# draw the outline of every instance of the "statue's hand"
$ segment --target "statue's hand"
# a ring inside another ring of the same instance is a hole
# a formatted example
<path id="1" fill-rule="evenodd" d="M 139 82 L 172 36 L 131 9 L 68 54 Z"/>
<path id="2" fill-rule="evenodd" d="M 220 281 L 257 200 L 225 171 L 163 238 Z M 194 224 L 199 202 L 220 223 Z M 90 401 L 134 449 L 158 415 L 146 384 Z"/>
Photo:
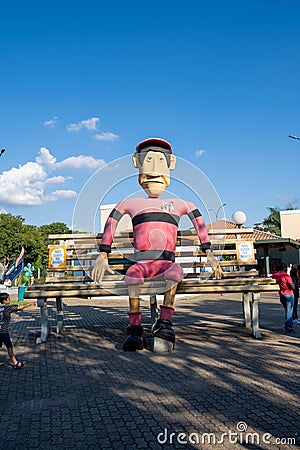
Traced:
<path id="1" fill-rule="evenodd" d="M 217 265 L 219 266 L 215 269 L 214 273 L 214 277 L 217 279 L 221 279 L 223 276 L 223 271 L 220 265 Z"/>
<path id="2" fill-rule="evenodd" d="M 220 264 L 218 260 L 216 259 L 211 250 L 206 250 L 207 261 L 208 263 L 211 267 L 213 269 L 215 278 L 219 279 L 222 278 L 223 274 L 223 272 L 220 266 Z"/>
<path id="3" fill-rule="evenodd" d="M 107 253 L 103 252 L 101 252 L 99 256 L 97 258 L 95 262 L 94 266 L 92 270 L 92 278 L 96 283 L 100 283 L 102 280 L 106 271 L 108 271 L 111 275 L 115 272 L 109 267 L 108 262 L 108 258 Z"/>

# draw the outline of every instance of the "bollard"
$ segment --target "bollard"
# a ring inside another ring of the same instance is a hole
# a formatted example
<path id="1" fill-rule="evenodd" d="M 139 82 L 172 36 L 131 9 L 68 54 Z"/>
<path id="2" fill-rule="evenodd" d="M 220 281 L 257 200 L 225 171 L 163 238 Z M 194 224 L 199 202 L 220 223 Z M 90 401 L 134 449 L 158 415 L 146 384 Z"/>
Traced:
<path id="1" fill-rule="evenodd" d="M 26 288 L 26 285 L 20 285 L 22 286 L 18 286 L 18 301 L 24 301 L 24 296 Z"/>

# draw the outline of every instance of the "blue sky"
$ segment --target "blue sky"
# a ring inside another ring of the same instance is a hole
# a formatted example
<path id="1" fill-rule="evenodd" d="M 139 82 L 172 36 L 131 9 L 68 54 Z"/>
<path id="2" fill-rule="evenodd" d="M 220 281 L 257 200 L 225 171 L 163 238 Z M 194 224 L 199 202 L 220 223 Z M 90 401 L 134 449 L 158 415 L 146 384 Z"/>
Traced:
<path id="1" fill-rule="evenodd" d="M 289 134 L 300 135 L 299 107 L 300 41 L 300 1 L 256 0 L 210 0 L 93 1 L 86 2 L 61 0 L 16 2 L 1 3 L 0 146 L 7 150 L 0 158 L 0 211 L 23 215 L 26 223 L 40 225 L 60 220 L 71 226 L 74 208 L 80 192 L 97 169 L 132 153 L 139 140 L 152 136 L 160 136 L 170 141 L 177 156 L 198 167 L 212 183 L 222 203 L 226 203 L 225 212 L 228 220 L 236 209 L 245 211 L 248 217 L 246 225 L 251 226 L 267 217 L 269 207 L 285 208 L 289 203 L 300 209 L 298 173 L 300 149 L 300 142 L 288 138 Z M 129 192 L 115 189 L 108 201 L 116 202 Z M 176 185 L 178 196 L 187 194 Z M 100 178 L 99 199 L 104 196 Z M 202 188 L 199 178 L 199 196 Z"/>

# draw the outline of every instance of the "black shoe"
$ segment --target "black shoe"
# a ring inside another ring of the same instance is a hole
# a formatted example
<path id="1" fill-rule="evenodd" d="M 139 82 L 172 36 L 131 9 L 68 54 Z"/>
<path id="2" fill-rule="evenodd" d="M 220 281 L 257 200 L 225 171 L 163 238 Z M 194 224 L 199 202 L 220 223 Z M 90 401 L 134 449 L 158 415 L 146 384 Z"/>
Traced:
<path id="1" fill-rule="evenodd" d="M 172 327 L 173 325 L 171 321 L 166 319 L 158 319 L 155 323 L 152 329 L 152 337 L 154 338 L 158 338 L 163 339 L 170 342 L 175 343 L 175 333 Z"/>
<path id="2" fill-rule="evenodd" d="M 143 327 L 141 326 L 128 326 L 127 331 L 127 337 L 123 345 L 123 350 L 126 351 L 131 351 L 142 350 L 144 349 L 143 334 Z"/>
<path id="3" fill-rule="evenodd" d="M 290 334 L 295 333 L 295 332 L 294 328 L 289 328 L 285 330 L 285 333 Z"/>

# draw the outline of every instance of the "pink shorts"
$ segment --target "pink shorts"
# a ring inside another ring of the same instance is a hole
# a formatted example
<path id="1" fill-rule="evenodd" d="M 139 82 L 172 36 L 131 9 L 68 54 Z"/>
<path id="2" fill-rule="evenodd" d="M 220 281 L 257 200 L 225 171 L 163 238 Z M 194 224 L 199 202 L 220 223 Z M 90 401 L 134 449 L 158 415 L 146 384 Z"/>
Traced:
<path id="1" fill-rule="evenodd" d="M 152 261 L 139 262 L 133 265 L 127 270 L 125 278 L 125 283 L 128 285 L 142 284 L 145 278 L 150 279 L 163 275 L 165 280 L 171 280 L 178 283 L 183 280 L 183 271 L 180 265 L 172 261 L 160 260 L 154 260 Z"/>

